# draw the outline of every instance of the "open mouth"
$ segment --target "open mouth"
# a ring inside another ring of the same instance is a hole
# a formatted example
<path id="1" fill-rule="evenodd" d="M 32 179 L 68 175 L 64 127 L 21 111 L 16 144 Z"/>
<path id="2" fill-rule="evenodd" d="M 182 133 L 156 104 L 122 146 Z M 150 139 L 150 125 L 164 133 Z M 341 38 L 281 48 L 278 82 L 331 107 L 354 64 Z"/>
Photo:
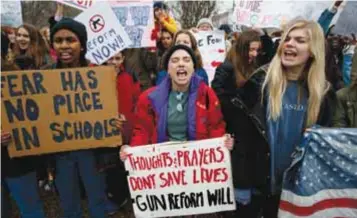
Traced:
<path id="1" fill-rule="evenodd" d="M 72 58 L 72 57 L 71 53 L 67 52 L 61 52 L 60 55 L 60 59 L 64 60 L 68 60 Z"/>
<path id="2" fill-rule="evenodd" d="M 284 56 L 288 58 L 293 58 L 297 56 L 297 53 L 293 51 L 284 51 Z"/>
<path id="3" fill-rule="evenodd" d="M 187 74 L 188 74 L 186 70 L 181 69 L 177 71 L 177 76 L 180 80 L 181 77 L 182 79 L 186 78 Z"/>
<path id="4" fill-rule="evenodd" d="M 22 48 L 29 46 L 28 45 L 28 43 L 26 42 L 19 42 L 19 46 Z"/>

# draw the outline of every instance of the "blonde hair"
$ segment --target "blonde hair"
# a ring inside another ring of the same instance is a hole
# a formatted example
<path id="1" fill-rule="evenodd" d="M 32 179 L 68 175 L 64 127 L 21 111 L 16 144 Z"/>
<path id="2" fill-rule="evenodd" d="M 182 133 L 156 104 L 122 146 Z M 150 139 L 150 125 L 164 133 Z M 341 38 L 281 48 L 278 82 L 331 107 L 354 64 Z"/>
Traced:
<path id="1" fill-rule="evenodd" d="M 281 58 L 284 42 L 291 31 L 295 29 L 306 29 L 309 37 L 309 49 L 312 57 L 307 62 L 303 73 L 301 79 L 307 84 L 309 97 L 308 98 L 308 104 L 306 126 L 308 127 L 316 123 L 320 111 L 320 107 L 324 96 L 329 87 L 325 77 L 325 48 L 324 35 L 322 29 L 319 24 L 313 21 L 301 20 L 295 20 L 287 25 L 282 37 L 281 42 L 267 72 L 265 80 L 262 87 L 262 94 L 266 89 L 268 92 L 268 118 L 275 120 L 281 115 L 282 105 L 282 101 L 287 85 L 287 76 L 281 62 Z"/>

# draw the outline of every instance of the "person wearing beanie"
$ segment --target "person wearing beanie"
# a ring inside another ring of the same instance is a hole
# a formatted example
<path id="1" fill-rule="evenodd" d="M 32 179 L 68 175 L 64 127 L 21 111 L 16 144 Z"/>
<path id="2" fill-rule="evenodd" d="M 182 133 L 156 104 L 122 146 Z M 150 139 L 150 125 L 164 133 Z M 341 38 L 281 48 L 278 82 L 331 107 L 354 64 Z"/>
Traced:
<path id="1" fill-rule="evenodd" d="M 107 217 L 106 204 L 107 197 L 105 193 L 104 174 L 99 173 L 97 170 L 96 156 L 93 149 L 83 150 L 57 153 L 54 155 L 56 162 L 56 176 L 55 181 L 59 194 L 61 207 L 63 211 L 62 217 L 82 217 L 81 201 L 79 179 L 81 179 L 88 197 L 88 207 L 90 216 L 94 218 L 100 218 Z M 69 18 L 63 18 L 52 27 L 50 37 L 51 45 L 54 49 L 58 58 L 57 63 L 51 66 L 52 69 L 57 69 L 83 67 L 87 67 L 88 64 L 85 58 L 87 39 L 87 32 L 85 26 L 81 23 Z"/>
<path id="2" fill-rule="evenodd" d="M 59 66 L 57 67 L 68 68 L 73 67 L 74 65 L 83 66 L 88 66 L 85 56 L 87 49 L 86 45 L 88 40 L 87 36 L 87 32 L 85 26 L 81 23 L 70 18 L 63 18 L 57 23 L 52 28 L 50 32 L 50 39 L 51 47 L 55 49 L 58 59 L 57 63 Z M 64 37 L 67 36 L 73 41 L 70 42 Z M 57 34 L 58 35 L 57 42 L 54 36 Z M 72 51 L 69 54 L 66 50 Z M 68 43 L 62 43 L 66 41 Z"/>
<path id="3" fill-rule="evenodd" d="M 168 74 L 164 80 L 157 86 L 150 89 L 141 94 L 137 104 L 136 115 L 137 119 L 141 121 L 136 123 L 134 129 L 131 142 L 131 146 L 138 146 L 150 144 L 161 143 L 169 141 L 186 141 L 199 140 L 225 136 L 225 125 L 220 108 L 218 99 L 213 90 L 202 81 L 194 72 L 197 67 L 197 61 L 194 53 L 192 49 L 184 45 L 175 45 L 169 49 L 164 57 L 163 65 Z M 127 159 L 126 146 L 121 146 L 120 158 L 123 160 Z M 232 148 L 233 140 L 230 136 L 227 136 L 225 145 L 229 148 Z"/>
<path id="4" fill-rule="evenodd" d="M 190 31 L 186 30 L 181 30 L 176 33 L 176 34 L 173 40 L 173 44 L 175 45 L 182 44 L 190 47 L 194 52 L 197 62 L 195 73 L 197 75 L 202 78 L 204 82 L 208 85 L 208 76 L 206 71 L 204 70 L 203 65 L 201 54 L 198 48 L 198 44 L 197 41 L 194 36 Z M 157 75 L 156 81 L 156 85 L 160 84 L 166 76 L 168 74 L 166 70 L 164 70 L 162 66 L 160 66 L 160 70 Z"/>
<path id="5" fill-rule="evenodd" d="M 200 31 L 213 31 L 214 29 L 213 24 L 211 20 L 212 19 L 207 18 L 203 18 L 199 20 L 196 26 L 196 27 L 191 28 L 190 30 L 194 33 L 198 33 Z"/>
<path id="6" fill-rule="evenodd" d="M 140 146 L 171 141 L 191 141 L 221 137 L 225 135 L 225 125 L 220 108 L 219 102 L 213 90 L 202 81 L 194 72 L 197 67 L 197 61 L 194 53 L 192 49 L 184 45 L 176 45 L 168 49 L 164 57 L 163 65 L 168 74 L 164 80 L 157 86 L 151 88 L 140 95 L 135 112 L 137 121 L 135 125 L 130 146 Z M 234 140 L 230 135 L 226 135 L 224 146 L 231 150 Z M 119 154 L 122 161 L 126 160 L 128 156 L 127 150 L 128 146 L 122 146 Z"/>
<path id="7" fill-rule="evenodd" d="M 196 28 L 200 31 L 212 31 L 214 29 L 213 24 L 211 20 L 212 19 L 206 18 L 202 18 L 202 20 L 201 18 L 197 24 Z"/>

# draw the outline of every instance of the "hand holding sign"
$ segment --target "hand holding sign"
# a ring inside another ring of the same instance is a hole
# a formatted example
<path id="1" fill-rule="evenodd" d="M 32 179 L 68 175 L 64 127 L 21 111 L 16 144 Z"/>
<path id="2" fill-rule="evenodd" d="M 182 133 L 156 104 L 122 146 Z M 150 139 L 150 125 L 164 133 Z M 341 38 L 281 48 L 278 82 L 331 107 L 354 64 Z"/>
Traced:
<path id="1" fill-rule="evenodd" d="M 338 7 L 342 4 L 343 0 L 341 1 L 335 1 L 334 6 L 337 7 Z"/>
<path id="2" fill-rule="evenodd" d="M 122 131 L 123 131 L 123 127 L 126 123 L 127 122 L 126 118 L 124 114 L 119 114 L 119 117 L 117 118 L 115 118 L 115 126 Z"/>
<path id="3" fill-rule="evenodd" d="M 11 134 L 9 132 L 5 132 L 1 131 L 1 145 L 4 146 L 8 146 L 10 141 L 11 141 Z"/>
<path id="4" fill-rule="evenodd" d="M 224 137 L 205 140 L 186 142 L 174 142 L 135 147 L 122 148 L 121 158 L 125 160 L 125 169 L 129 172 L 128 179 L 129 187 L 133 203 L 133 207 L 136 217 L 157 217 L 180 216 L 211 213 L 235 209 L 234 192 L 232 181 L 231 165 L 229 152 L 227 148 L 233 142 L 231 137 Z M 126 154 L 130 151 L 130 155 Z"/>
<path id="5" fill-rule="evenodd" d="M 225 136 L 224 145 L 228 150 L 232 150 L 234 145 L 234 139 L 230 134 L 226 134 Z"/>
<path id="6" fill-rule="evenodd" d="M 112 67 L 93 67 L 91 68 L 70 68 L 58 70 L 46 70 L 2 72 L 1 81 L 2 102 L 1 107 L 3 129 L 11 133 L 13 141 L 8 133 L 2 133 L 2 140 L 10 142 L 9 151 L 10 157 L 34 155 L 100 147 L 116 147 L 121 141 L 121 131 L 114 125 L 118 110 L 117 104 L 113 104 L 113 99 L 116 99 L 115 77 L 116 73 Z"/>
<path id="7" fill-rule="evenodd" d="M 122 145 L 120 149 L 119 155 L 122 162 L 123 160 L 123 162 L 128 158 L 129 154 L 129 153 L 126 152 L 126 149 L 130 146 L 126 145 Z"/>

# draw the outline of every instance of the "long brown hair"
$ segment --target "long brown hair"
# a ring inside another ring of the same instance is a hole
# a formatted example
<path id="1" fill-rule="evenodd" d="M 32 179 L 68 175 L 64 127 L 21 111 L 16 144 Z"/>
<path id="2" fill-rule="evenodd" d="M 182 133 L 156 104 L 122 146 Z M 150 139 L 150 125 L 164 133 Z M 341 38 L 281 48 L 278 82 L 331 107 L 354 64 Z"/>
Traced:
<path id="1" fill-rule="evenodd" d="M 227 60 L 231 62 L 233 65 L 235 73 L 236 83 L 238 87 L 241 87 L 254 71 L 256 69 L 256 65 L 255 61 L 252 61 L 252 63 L 249 63 L 249 56 L 250 44 L 253 42 L 260 42 L 260 36 L 258 32 L 254 30 L 248 30 L 240 34 L 237 40 L 231 48 L 227 55 Z"/>
<path id="2" fill-rule="evenodd" d="M 191 42 L 192 48 L 192 49 L 194 52 L 195 56 L 197 60 L 197 64 L 196 68 L 198 69 L 203 67 L 202 57 L 198 48 L 198 44 L 196 39 L 195 38 L 192 33 L 187 30 L 179 30 L 175 35 L 173 40 L 173 44 L 171 45 L 175 45 L 178 35 L 183 34 L 185 34 L 189 36 Z"/>
<path id="3" fill-rule="evenodd" d="M 48 52 L 49 52 L 46 46 L 46 44 L 39 31 L 33 26 L 29 24 L 24 24 L 19 27 L 18 26 L 17 32 L 20 28 L 24 28 L 29 34 L 30 41 L 29 46 L 25 52 L 25 53 L 21 52 L 21 50 L 19 47 L 17 42 L 16 41 L 14 49 L 15 57 L 20 55 L 23 54 L 28 57 L 33 59 L 35 64 L 35 68 L 39 68 L 45 64 L 46 60 L 46 54 L 48 57 Z"/>

